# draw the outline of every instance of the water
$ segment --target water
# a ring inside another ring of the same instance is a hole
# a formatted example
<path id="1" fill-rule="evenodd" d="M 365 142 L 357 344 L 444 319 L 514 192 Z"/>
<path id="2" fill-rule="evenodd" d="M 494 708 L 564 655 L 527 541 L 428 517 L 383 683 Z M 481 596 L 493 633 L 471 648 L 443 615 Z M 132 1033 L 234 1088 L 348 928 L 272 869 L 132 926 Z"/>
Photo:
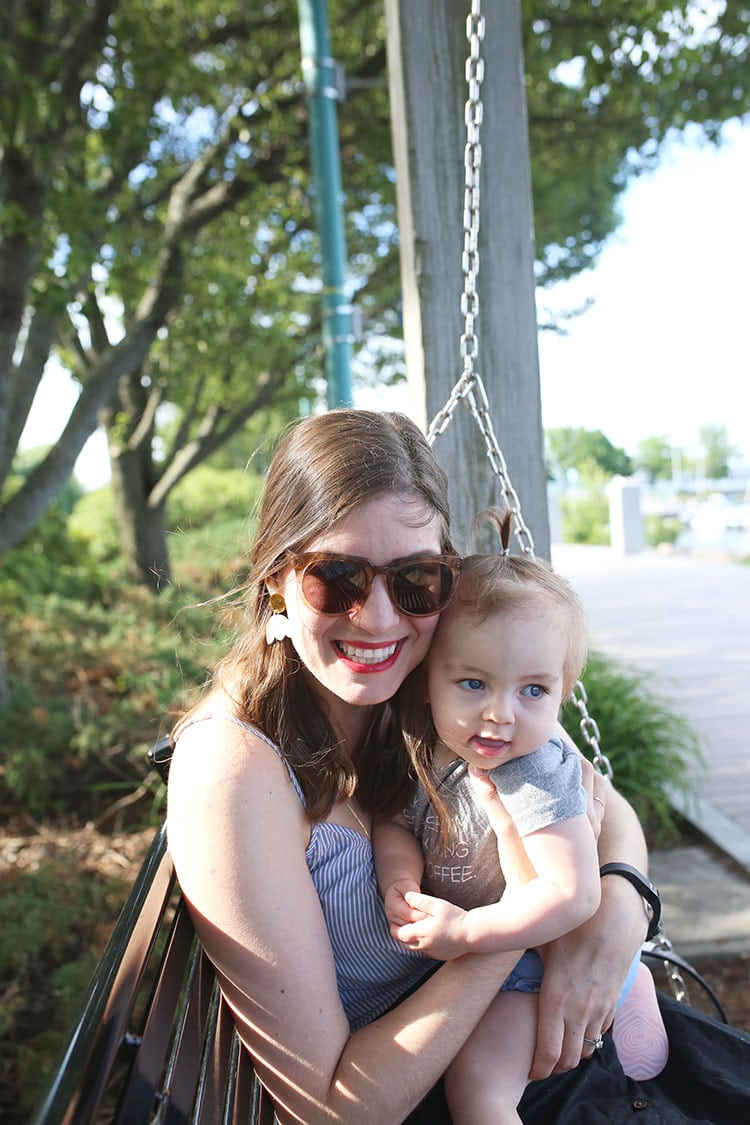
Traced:
<path id="1" fill-rule="evenodd" d="M 698 553 L 706 553 L 721 552 L 737 558 L 750 557 L 750 530 L 717 530 L 713 532 L 699 531 L 688 528 L 681 533 L 676 544 L 677 548 Z"/>

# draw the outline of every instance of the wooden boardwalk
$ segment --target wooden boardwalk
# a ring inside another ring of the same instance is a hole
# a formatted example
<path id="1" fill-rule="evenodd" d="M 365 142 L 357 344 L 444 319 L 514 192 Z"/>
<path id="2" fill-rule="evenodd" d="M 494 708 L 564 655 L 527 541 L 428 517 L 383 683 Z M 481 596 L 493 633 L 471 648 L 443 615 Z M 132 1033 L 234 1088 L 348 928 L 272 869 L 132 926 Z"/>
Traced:
<path id="1" fill-rule="evenodd" d="M 711 558 L 648 551 L 626 556 L 618 555 L 609 548 L 555 544 L 552 549 L 553 566 L 573 583 L 583 600 L 589 622 L 592 646 L 638 668 L 653 671 L 655 690 L 673 701 L 699 731 L 706 767 L 693 769 L 695 800 L 679 810 L 702 830 L 720 849 L 750 872 L 750 609 L 750 567 Z M 606 733 L 602 731 L 602 745 L 606 753 Z"/>

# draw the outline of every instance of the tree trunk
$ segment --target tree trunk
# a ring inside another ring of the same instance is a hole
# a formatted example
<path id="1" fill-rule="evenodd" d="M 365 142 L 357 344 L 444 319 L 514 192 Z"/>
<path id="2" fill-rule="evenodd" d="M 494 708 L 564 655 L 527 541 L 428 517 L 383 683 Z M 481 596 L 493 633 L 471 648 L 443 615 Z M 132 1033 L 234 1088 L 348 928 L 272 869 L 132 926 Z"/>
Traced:
<path id="1" fill-rule="evenodd" d="M 164 502 L 154 504 L 150 502 L 151 482 L 149 478 L 151 466 L 149 442 L 134 450 L 109 451 L 116 516 L 126 572 L 132 581 L 147 586 L 157 594 L 172 579 L 166 536 L 166 506 Z"/>
<path id="2" fill-rule="evenodd" d="M 414 419 L 424 426 L 440 410 L 464 368 L 460 354 L 463 232 L 465 121 L 468 0 L 386 0 L 388 59 L 399 215 L 407 373 L 414 390 Z M 479 257 L 480 351 L 478 369 L 486 388 L 494 427 L 539 554 L 550 556 L 538 361 L 534 277 L 534 252 L 528 141 L 518 0 L 485 4 L 486 30 L 481 52 L 487 66 L 481 94 L 484 110 L 481 141 Z M 449 475 L 454 526 L 460 539 L 479 510 L 497 501 L 497 488 L 477 425 L 463 403 L 435 446 L 436 454 Z"/>

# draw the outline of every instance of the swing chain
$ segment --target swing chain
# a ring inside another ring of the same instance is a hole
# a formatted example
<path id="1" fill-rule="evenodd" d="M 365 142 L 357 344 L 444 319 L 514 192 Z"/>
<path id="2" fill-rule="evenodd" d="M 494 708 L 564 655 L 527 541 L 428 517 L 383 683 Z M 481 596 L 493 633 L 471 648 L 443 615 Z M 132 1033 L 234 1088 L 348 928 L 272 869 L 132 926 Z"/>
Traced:
<path id="1" fill-rule="evenodd" d="M 500 484 L 502 494 L 513 516 L 514 531 L 523 554 L 534 554 L 533 536 L 522 518 L 519 498 L 510 480 L 506 463 L 493 430 L 486 391 L 476 366 L 480 346 L 476 330 L 479 313 L 477 278 L 479 266 L 480 182 L 481 157 L 480 129 L 483 119 L 483 104 L 481 98 L 481 87 L 484 76 L 484 61 L 480 53 L 485 31 L 485 22 L 481 12 L 481 0 L 472 0 L 471 9 L 466 22 L 466 32 L 469 48 L 465 71 L 468 93 L 464 114 L 466 137 L 464 156 L 465 181 L 463 215 L 464 238 L 462 260 L 463 288 L 460 307 L 464 322 L 464 330 L 460 340 L 460 353 L 463 363 L 462 375 L 453 388 L 447 402 L 433 420 L 427 435 L 430 444 L 445 430 L 458 404 L 465 399 L 482 435 L 492 469 Z"/>
<path id="2" fill-rule="evenodd" d="M 463 228 L 464 238 L 462 260 L 464 286 L 461 298 L 461 310 L 464 317 L 464 332 L 460 340 L 460 353 L 463 359 L 463 373 L 470 379 L 475 372 L 479 343 L 475 328 L 479 310 L 479 301 L 476 282 L 479 269 L 480 173 L 482 154 L 480 139 L 480 129 L 483 118 L 483 104 L 481 98 L 481 87 L 484 76 L 484 61 L 481 55 L 481 46 L 486 26 L 480 10 L 480 0 L 472 0 L 472 7 L 466 23 L 466 32 L 469 45 L 469 52 L 465 68 L 468 96 L 465 106 L 466 143 L 464 153 L 465 185 L 464 189 Z"/>
<path id="3" fill-rule="evenodd" d="M 581 717 L 579 724 L 581 735 L 592 752 L 592 765 L 611 781 L 613 781 L 613 772 L 610 760 L 602 751 L 600 747 L 600 732 L 596 721 L 589 713 L 587 707 L 588 697 L 583 683 L 579 680 L 575 685 L 569 697 L 570 702 L 575 706 Z"/>
<path id="4" fill-rule="evenodd" d="M 522 516 L 520 500 L 511 482 L 506 463 L 493 428 L 486 391 L 476 364 L 480 346 L 475 328 L 479 312 L 477 281 L 479 266 L 478 240 L 480 216 L 479 203 L 479 184 L 481 161 L 480 127 L 483 117 L 481 86 L 484 76 L 484 62 L 480 53 L 486 24 L 481 13 L 481 0 L 471 0 L 471 9 L 466 22 L 466 33 L 469 46 L 465 72 L 468 92 L 464 115 L 467 134 L 464 156 L 465 181 L 463 223 L 464 242 L 462 265 L 464 284 L 461 299 L 461 311 L 464 318 L 464 330 L 460 340 L 460 353 L 463 363 L 462 373 L 441 410 L 434 417 L 427 433 L 427 440 L 430 445 L 445 431 L 459 403 L 465 400 L 480 430 L 490 464 L 513 518 L 514 533 L 523 554 L 534 556 L 533 537 Z M 582 736 L 590 750 L 594 767 L 612 781 L 613 773 L 610 761 L 600 749 L 600 734 L 596 721 L 588 714 L 586 689 L 579 680 L 569 697 L 581 716 L 579 725 Z"/>

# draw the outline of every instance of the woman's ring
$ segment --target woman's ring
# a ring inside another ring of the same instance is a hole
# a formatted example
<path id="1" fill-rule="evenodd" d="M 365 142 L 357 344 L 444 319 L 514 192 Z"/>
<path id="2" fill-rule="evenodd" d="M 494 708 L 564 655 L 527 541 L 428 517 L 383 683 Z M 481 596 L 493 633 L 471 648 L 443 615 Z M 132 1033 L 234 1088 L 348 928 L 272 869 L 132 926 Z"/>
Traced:
<path id="1" fill-rule="evenodd" d="M 583 1042 L 597 1049 L 601 1049 L 604 1044 L 603 1038 L 599 1036 L 595 1038 L 589 1038 L 583 1035 Z"/>
<path id="2" fill-rule="evenodd" d="M 599 797 L 595 796 L 594 795 L 593 800 L 593 801 L 601 804 L 603 809 L 605 808 L 605 803 L 603 799 Z"/>

